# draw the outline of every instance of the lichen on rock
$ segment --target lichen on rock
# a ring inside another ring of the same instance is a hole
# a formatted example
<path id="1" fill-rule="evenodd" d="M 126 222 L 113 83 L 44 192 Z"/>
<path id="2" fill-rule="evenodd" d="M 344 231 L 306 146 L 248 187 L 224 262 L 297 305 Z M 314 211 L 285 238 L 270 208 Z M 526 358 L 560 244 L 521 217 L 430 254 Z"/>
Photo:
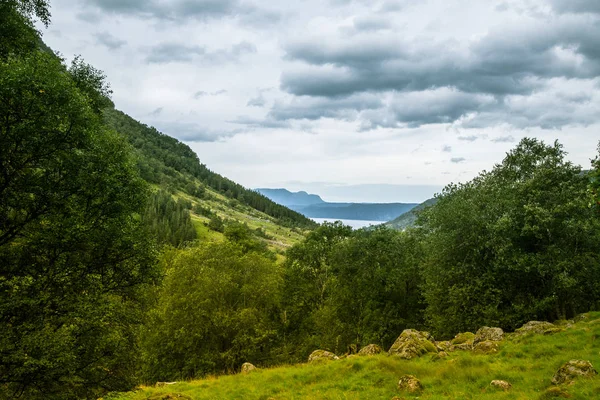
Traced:
<path id="1" fill-rule="evenodd" d="M 395 355 L 405 359 L 410 359 L 421 356 L 428 353 L 437 353 L 438 351 L 433 336 L 427 332 L 423 332 L 412 329 L 405 329 L 402 333 L 396 340 L 387 353 L 391 355 Z"/>
<path id="2" fill-rule="evenodd" d="M 558 369 L 558 370 L 554 375 L 552 379 L 552 383 L 556 385 L 560 385 L 566 383 L 568 383 L 579 377 L 590 377 L 598 374 L 598 373 L 590 362 L 586 360 L 570 360 Z"/>

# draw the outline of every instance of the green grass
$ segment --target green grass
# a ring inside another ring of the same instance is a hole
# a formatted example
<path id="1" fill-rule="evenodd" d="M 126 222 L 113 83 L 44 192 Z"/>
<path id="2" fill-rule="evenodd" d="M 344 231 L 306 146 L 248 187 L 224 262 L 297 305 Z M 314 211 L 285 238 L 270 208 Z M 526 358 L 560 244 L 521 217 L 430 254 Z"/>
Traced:
<path id="1" fill-rule="evenodd" d="M 555 388 L 551 383 L 552 376 L 562 364 L 571 359 L 590 360 L 596 369 L 600 369 L 600 312 L 589 313 L 590 318 L 556 334 L 547 336 L 535 335 L 522 337 L 510 336 L 501 343 L 499 352 L 492 355 L 480 355 L 465 351 L 452 352 L 446 359 L 435 360 L 429 355 L 413 360 L 404 360 L 385 354 L 367 357 L 352 357 L 317 365 L 306 364 L 259 370 L 248 375 L 236 375 L 213 377 L 195 381 L 178 383 L 165 388 L 143 387 L 136 391 L 111 397 L 120 400 L 164 399 L 167 394 L 181 394 L 193 399 L 277 399 L 391 399 L 395 396 L 406 399 L 548 399 L 556 398 L 586 399 L 600 399 L 600 378 L 580 379 L 569 385 Z M 423 382 L 424 390 L 418 394 L 401 393 L 396 386 L 399 378 L 406 374 L 414 375 Z M 491 388 L 489 383 L 495 379 L 507 380 L 513 385 L 512 390 L 504 392 Z"/>

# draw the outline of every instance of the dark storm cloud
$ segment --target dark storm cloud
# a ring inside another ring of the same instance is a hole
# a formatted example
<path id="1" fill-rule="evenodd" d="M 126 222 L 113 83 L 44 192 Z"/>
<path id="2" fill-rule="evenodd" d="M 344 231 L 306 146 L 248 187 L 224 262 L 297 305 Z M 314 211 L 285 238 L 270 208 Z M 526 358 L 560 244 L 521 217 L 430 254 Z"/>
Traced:
<path id="1" fill-rule="evenodd" d="M 116 50 L 127 44 L 127 42 L 116 37 L 107 32 L 102 32 L 104 33 L 99 33 L 95 35 L 96 39 L 99 44 L 103 45 L 112 50 Z"/>
<path id="2" fill-rule="evenodd" d="M 256 47 L 252 44 L 248 42 L 242 42 L 232 46 L 230 49 L 221 49 L 213 51 L 209 51 L 203 46 L 192 46 L 176 43 L 164 43 L 151 48 L 149 53 L 146 58 L 146 62 L 151 63 L 190 62 L 195 60 L 207 64 L 221 64 L 231 62 L 236 62 L 243 55 L 256 52 Z"/>
<path id="3" fill-rule="evenodd" d="M 163 107 L 160 107 L 154 110 L 150 113 L 149 114 L 150 116 L 154 116 L 154 117 L 158 116 L 162 113 L 163 109 Z"/>
<path id="4" fill-rule="evenodd" d="M 468 115 L 476 116 L 464 124 L 480 127 L 503 123 L 521 127 L 541 126 L 547 128 L 558 128 L 574 122 L 588 123 L 586 119 L 580 120 L 565 113 L 554 115 L 534 106 L 538 114 L 517 110 L 515 115 L 505 113 L 512 110 L 506 99 L 526 97 L 547 89 L 555 80 L 590 80 L 600 77 L 600 24 L 583 23 L 575 17 L 566 17 L 553 24 L 541 21 L 509 29 L 491 31 L 483 37 L 466 44 L 458 41 L 433 42 L 424 38 L 407 40 L 398 39 L 399 35 L 375 34 L 368 32 L 348 38 L 348 31 L 340 30 L 338 36 L 316 40 L 309 38 L 288 42 L 285 48 L 287 60 L 296 61 L 294 68 L 283 72 L 281 79 L 281 89 L 299 98 L 335 99 L 367 93 L 394 93 L 394 100 L 379 109 L 356 107 L 362 121 L 362 129 L 405 126 L 412 127 L 428 124 L 455 122 Z M 302 108 L 287 108 L 286 118 L 306 118 L 306 110 Z M 573 96 L 582 101 L 592 98 L 586 93 Z M 573 103 L 573 99 L 565 98 L 564 102 Z"/>
<path id="5" fill-rule="evenodd" d="M 467 160 L 463 157 L 455 157 L 450 159 L 450 161 L 453 163 L 460 163 L 465 161 Z"/>
<path id="6" fill-rule="evenodd" d="M 119 14 L 134 15 L 142 17 L 150 17 L 160 19 L 178 19 L 216 17 L 234 13 L 236 9 L 240 7 L 239 1 L 235 0 L 183 0 L 167 2 L 168 1 L 146 0 L 93 0 L 90 2 L 103 11 L 110 13 Z"/>
<path id="7" fill-rule="evenodd" d="M 288 44 L 285 49 L 287 59 L 301 61 L 308 65 L 304 69 L 283 73 L 281 83 L 282 89 L 296 95 L 327 96 L 340 96 L 362 91 L 375 90 L 415 91 L 441 87 L 454 87 L 464 92 L 500 95 L 530 93 L 544 84 L 538 80 L 558 77 L 573 78 L 593 78 L 600 75 L 600 47 L 597 40 L 600 35 L 600 26 L 588 26 L 572 21 L 549 30 L 548 25 L 530 26 L 514 31 L 493 32 L 464 48 L 457 42 L 431 43 L 424 41 L 405 41 L 394 39 L 385 40 L 378 36 L 367 35 L 357 40 L 306 40 Z M 581 60 L 575 60 L 575 56 L 580 56 Z"/>
<path id="8" fill-rule="evenodd" d="M 316 120 L 323 118 L 355 119 L 358 110 L 364 110 L 377 109 L 382 107 L 383 103 L 379 96 L 371 94 L 362 94 L 339 98 L 313 97 L 306 96 L 293 98 L 292 101 L 286 103 L 280 102 L 275 103 L 269 113 L 268 117 L 274 120 L 283 121 L 293 119 L 301 119 Z"/>
<path id="9" fill-rule="evenodd" d="M 278 21 L 280 17 L 277 12 L 259 9 L 251 4 L 237 0 L 118 0 L 91 0 L 90 4 L 107 13 L 157 19 L 164 21 L 179 21 L 192 19 L 205 20 L 212 18 L 233 17 L 239 17 L 241 22 L 248 25 L 267 24 Z"/>
<path id="10" fill-rule="evenodd" d="M 550 3 L 555 11 L 561 13 L 600 13 L 600 1 L 596 0 L 550 0 Z"/>

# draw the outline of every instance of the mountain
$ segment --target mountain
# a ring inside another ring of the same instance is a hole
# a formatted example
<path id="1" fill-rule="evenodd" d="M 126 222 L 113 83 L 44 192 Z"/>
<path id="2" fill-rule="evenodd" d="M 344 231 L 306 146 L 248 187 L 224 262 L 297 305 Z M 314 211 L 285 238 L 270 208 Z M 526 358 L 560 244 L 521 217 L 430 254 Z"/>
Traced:
<path id="1" fill-rule="evenodd" d="M 298 212 L 309 218 L 320 218 L 375 221 L 388 221 L 400 215 L 409 211 L 414 207 L 418 205 L 417 203 L 333 203 L 323 201 L 318 195 L 313 194 L 309 194 L 303 191 L 297 192 L 291 192 L 285 189 L 271 189 L 261 188 L 255 190 L 266 196 L 275 202 Z"/>
<path id="2" fill-rule="evenodd" d="M 273 201 L 286 207 L 297 206 L 306 206 L 326 203 L 317 195 L 308 193 L 304 191 L 295 192 L 291 192 L 286 189 L 277 189 L 259 188 L 255 190 Z"/>
<path id="3" fill-rule="evenodd" d="M 410 210 L 400 215 L 396 218 L 386 223 L 385 225 L 391 228 L 399 230 L 403 230 L 414 225 L 418 217 L 418 213 L 428 207 L 433 205 L 437 202 L 437 198 L 431 198 L 422 203 Z"/>

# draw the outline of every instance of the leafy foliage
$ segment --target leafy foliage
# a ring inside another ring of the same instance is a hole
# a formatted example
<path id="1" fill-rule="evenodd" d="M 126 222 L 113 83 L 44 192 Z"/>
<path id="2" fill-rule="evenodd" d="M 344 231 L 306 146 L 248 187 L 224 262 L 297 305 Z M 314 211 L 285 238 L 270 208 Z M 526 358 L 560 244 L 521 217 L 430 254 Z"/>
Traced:
<path id="1" fill-rule="evenodd" d="M 141 322 L 141 291 L 157 277 L 151 243 L 144 237 L 136 215 L 145 201 L 146 187 L 138 177 L 128 146 L 121 137 L 103 126 L 88 93 L 79 88 L 102 85 L 102 78 L 89 76 L 75 79 L 55 56 L 32 49 L 29 53 L 17 42 L 6 58 L 0 60 L 0 178 L 0 398 L 55 399 L 96 398 L 110 390 L 127 390 L 135 385 L 136 365 L 134 326 Z M 3 3 L 0 7 L 13 7 L 16 3 L 25 14 L 17 14 L 28 23 L 27 11 L 44 18 L 42 1 Z M 22 28 L 27 31 L 32 27 L 26 24 Z"/>
<path id="2" fill-rule="evenodd" d="M 499 326 L 510 330 L 529 320 L 552 320 L 569 317 L 593 307 L 600 299 L 600 255 L 597 244 L 600 239 L 600 221 L 587 205 L 587 178 L 581 174 L 579 168 L 564 160 L 565 153 L 557 142 L 550 147 L 534 139 L 524 139 L 505 159 L 490 172 L 485 172 L 469 183 L 446 186 L 436 205 L 425 211 L 422 222 L 427 234 L 425 245 L 428 250 L 423 269 L 425 280 L 424 293 L 427 303 L 427 318 L 438 333 L 448 336 L 459 331 L 471 330 L 483 325 Z"/>
<path id="3" fill-rule="evenodd" d="M 276 311 L 280 293 L 281 276 L 271 257 L 253 251 L 247 252 L 239 244 L 228 242 L 222 244 L 208 243 L 192 248 L 166 253 L 164 260 L 166 278 L 157 298 L 157 306 L 143 335 L 144 339 L 146 377 L 152 381 L 188 378 L 216 372 L 232 372 L 246 360 L 267 361 L 271 347 L 276 337 Z"/>

